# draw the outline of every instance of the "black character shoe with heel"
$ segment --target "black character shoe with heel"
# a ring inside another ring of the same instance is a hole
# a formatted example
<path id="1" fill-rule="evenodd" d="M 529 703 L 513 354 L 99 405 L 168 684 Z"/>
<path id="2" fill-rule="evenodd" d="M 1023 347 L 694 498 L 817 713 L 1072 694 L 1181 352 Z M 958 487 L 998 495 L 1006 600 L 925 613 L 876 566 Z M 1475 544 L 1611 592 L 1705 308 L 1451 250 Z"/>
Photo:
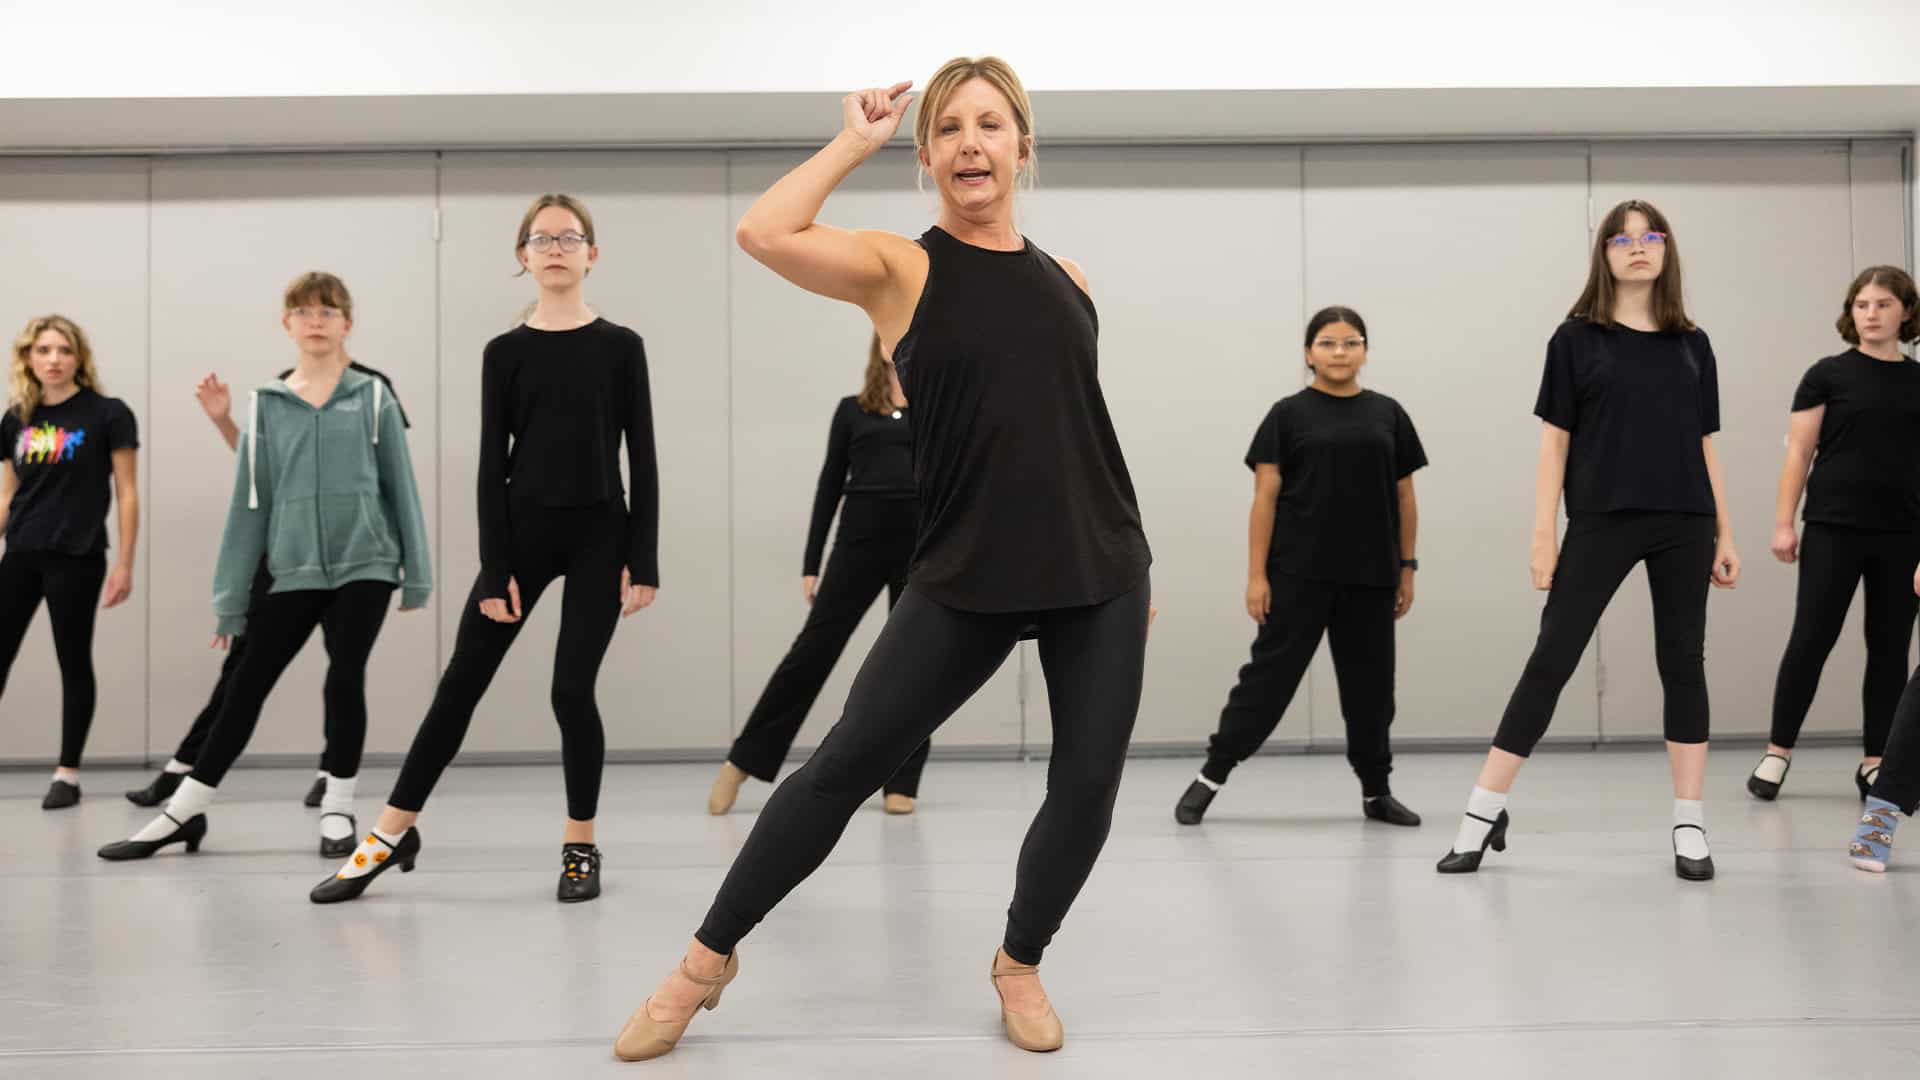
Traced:
<path id="1" fill-rule="evenodd" d="M 601 893 L 601 866 L 603 858 L 600 849 L 591 844 L 567 844 L 563 846 L 563 869 L 557 885 L 557 899 L 565 904 L 596 899 Z"/>
<path id="2" fill-rule="evenodd" d="M 1678 854 L 1676 838 L 1674 859 L 1676 876 L 1683 880 L 1694 881 L 1703 881 L 1712 880 L 1715 875 L 1715 868 L 1710 854 L 1702 859 L 1693 859 Z M 1676 836 L 1683 829 L 1694 829 L 1699 831 L 1704 839 L 1706 833 L 1701 826 L 1691 824 L 1675 825 L 1673 832 Z"/>
<path id="3" fill-rule="evenodd" d="M 144 788 L 126 791 L 125 798 L 135 805 L 145 807 L 154 807 L 162 804 L 172 796 L 187 774 L 170 773 L 162 771 Z"/>
<path id="4" fill-rule="evenodd" d="M 367 839 L 375 848 L 370 860 L 376 865 L 371 871 L 356 877 L 344 877 L 338 872 L 313 888 L 310 893 L 310 901 L 317 904 L 327 904 L 353 900 L 362 895 L 374 879 L 395 865 L 399 865 L 403 873 L 411 872 L 422 845 L 417 828 L 410 827 L 397 843 L 389 846 L 374 833 L 370 832 Z M 353 853 L 356 860 L 361 858 L 357 850 Z"/>
<path id="5" fill-rule="evenodd" d="M 157 840 L 145 841 L 128 839 L 105 845 L 96 852 L 100 858 L 112 861 L 125 861 L 149 858 L 162 849 L 174 843 L 184 843 L 189 853 L 197 852 L 208 828 L 207 817 L 203 814 L 196 814 L 183 824 L 176 821 L 177 828 L 170 834 Z"/>
<path id="6" fill-rule="evenodd" d="M 318 850 L 321 856 L 327 858 L 345 858 L 352 855 L 357 846 L 357 821 L 351 813 L 329 812 L 321 815 L 322 824 L 328 817 L 343 818 L 347 824 L 346 836 L 336 839 L 330 839 L 324 835 L 320 837 Z"/>
<path id="7" fill-rule="evenodd" d="M 1753 796 L 1764 801 L 1772 801 L 1776 799 L 1791 768 L 1791 759 L 1780 754 L 1766 753 L 1761 762 L 1747 780 L 1747 788 Z M 1780 777 L 1777 781 L 1770 781 L 1760 776 L 1760 770 L 1769 759 L 1783 762 Z"/>
<path id="8" fill-rule="evenodd" d="M 81 800 L 81 789 L 77 784 L 61 779 L 55 779 L 51 783 L 42 803 L 42 810 L 55 810 L 68 808 L 78 804 Z"/>
<path id="9" fill-rule="evenodd" d="M 1491 827 L 1478 850 L 1467 852 L 1451 851 L 1439 861 L 1436 867 L 1437 871 L 1444 874 L 1471 873 L 1477 871 L 1486 850 L 1490 847 L 1497 852 L 1503 852 L 1506 847 L 1506 838 L 1510 822 L 1509 813 L 1503 809 L 1495 820 L 1490 822 L 1477 815 L 1467 814 L 1477 820 L 1487 822 Z"/>
<path id="10" fill-rule="evenodd" d="M 1366 818 L 1402 827 L 1418 827 L 1422 822 L 1421 817 L 1396 799 L 1392 794 L 1387 794 L 1376 797 L 1363 799 L 1363 812 Z"/>
<path id="11" fill-rule="evenodd" d="M 1857 767 L 1854 779 L 1862 802 L 1867 799 L 1880 772 L 1880 766 L 1876 764 L 1870 767 L 1863 765 Z"/>
<path id="12" fill-rule="evenodd" d="M 315 809 L 321 806 L 326 790 L 326 777 L 316 777 L 312 785 L 303 797 L 303 805 L 309 809 Z"/>
<path id="13" fill-rule="evenodd" d="M 1201 823 L 1217 792 L 1196 778 L 1189 786 L 1177 802 L 1174 813 L 1176 821 L 1183 825 L 1197 825 Z"/>

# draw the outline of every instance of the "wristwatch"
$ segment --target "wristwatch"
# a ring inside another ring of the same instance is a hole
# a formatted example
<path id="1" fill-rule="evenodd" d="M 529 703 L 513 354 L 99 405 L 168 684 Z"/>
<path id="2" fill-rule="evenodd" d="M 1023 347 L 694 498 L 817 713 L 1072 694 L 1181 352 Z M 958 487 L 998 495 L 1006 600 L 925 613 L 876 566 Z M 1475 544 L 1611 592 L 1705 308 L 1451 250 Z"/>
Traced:
<path id="1" fill-rule="evenodd" d="M 1401 568 L 1411 570 L 1417 571 L 1419 567 L 1418 559 L 1402 559 L 1399 564 Z"/>

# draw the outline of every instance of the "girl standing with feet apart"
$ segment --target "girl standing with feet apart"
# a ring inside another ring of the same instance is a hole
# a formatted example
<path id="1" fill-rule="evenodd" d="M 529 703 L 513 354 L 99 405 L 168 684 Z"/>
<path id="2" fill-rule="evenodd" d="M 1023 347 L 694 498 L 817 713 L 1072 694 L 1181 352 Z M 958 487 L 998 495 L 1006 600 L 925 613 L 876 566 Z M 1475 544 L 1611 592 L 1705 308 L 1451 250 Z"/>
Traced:
<path id="1" fill-rule="evenodd" d="M 47 605 L 62 685 L 62 733 L 60 757 L 41 808 L 64 809 L 80 802 L 79 769 L 97 698 L 92 652 L 97 609 L 116 607 L 131 596 L 139 516 L 136 418 L 121 400 L 104 396 L 87 338 L 77 325 L 58 314 L 31 319 L 14 342 L 10 402 L 0 423 L 0 531 L 7 543 L 0 561 L 0 693 L 4 688 L 21 644 L 43 597 Z M 106 519 L 110 498 L 118 507 L 120 547 L 112 571 L 108 573 Z"/>
<path id="2" fill-rule="evenodd" d="M 917 526 L 911 435 L 905 396 L 875 337 L 870 342 L 863 392 L 841 400 L 832 418 L 826 459 L 819 477 L 803 564 L 803 596 L 811 608 L 803 629 L 773 674 L 711 787 L 708 808 L 715 815 L 729 812 L 746 777 L 773 781 L 814 701 L 865 612 L 884 588 L 891 609 L 905 587 Z M 912 813 L 929 745 L 924 742 L 885 784 L 883 808 L 890 814 Z M 822 553 L 837 508 L 841 521 L 825 578 L 819 578 Z"/>
<path id="3" fill-rule="evenodd" d="M 843 101 L 844 131 L 764 194 L 740 221 L 736 234 L 745 251 L 802 288 L 860 306 L 870 318 L 914 408 L 913 445 L 921 524 L 909 583 L 856 678 L 840 720 L 811 759 L 772 794 L 680 964 L 630 1018 L 614 1046 L 619 1058 L 642 1061 L 671 1051 L 699 1007 L 712 1008 L 740 969 L 735 945 L 826 859 L 856 808 L 998 669 L 1028 624 L 1035 624 L 1051 707 L 1054 739 L 1045 798 L 1021 848 L 1004 941 L 991 966 L 1008 1038 L 1026 1050 L 1059 1048 L 1063 1030 L 1039 984 L 1037 964 L 1090 872 L 1106 837 L 1140 693 L 1149 612 L 1148 551 L 1131 483 L 1098 381 L 1095 308 L 1078 267 L 1040 251 L 1014 228 L 1014 186 L 1033 166 L 1033 122 L 1028 98 L 1014 72 L 998 58 L 960 59 L 945 64 L 930 82 L 914 128 L 918 159 L 941 195 L 939 222 L 916 240 L 879 232 L 847 232 L 814 221 L 832 191 L 891 138 L 911 102 L 907 83 L 849 94 Z"/>
<path id="4" fill-rule="evenodd" d="M 638 334 L 596 316 L 583 299 L 583 284 L 598 256 L 593 221 L 584 204 L 566 194 L 539 195 L 523 217 L 514 247 L 523 271 L 535 275 L 539 298 L 523 324 L 487 343 L 482 360 L 482 411 L 478 482 L 480 569 L 461 619 L 450 661 L 378 822 L 341 868 L 309 893 L 315 904 L 355 899 L 393 863 L 411 871 L 422 843 L 415 822 L 439 778 L 459 750 L 475 710 L 532 609 L 555 579 L 565 577 L 551 691 L 552 706 L 561 734 L 567 809 L 556 898 L 563 902 L 593 900 L 601 891 L 601 856 L 593 834 L 606 747 L 595 692 L 599 669 L 619 619 L 652 604 L 657 586 L 658 483 L 645 352 Z M 619 457 L 623 437 L 633 491 L 624 502 Z"/>
<path id="5" fill-rule="evenodd" d="M 1512 695 L 1451 849 L 1436 867 L 1442 874 L 1475 872 L 1487 847 L 1504 851 L 1508 828 L 1507 795 L 1522 765 L 1547 728 L 1558 699 L 1615 591 L 1636 564 L 1645 562 L 1654 612 L 1657 666 L 1665 697 L 1664 724 L 1675 796 L 1672 838 L 1677 876 L 1704 881 L 1714 876 L 1701 803 L 1710 714 L 1703 656 L 1708 583 L 1731 589 L 1740 575 L 1719 464 L 1710 437 L 1719 427 L 1717 372 L 1710 342 L 1683 312 L 1680 256 L 1667 220 L 1654 206 L 1635 200 L 1613 207 L 1597 230 L 1586 288 L 1550 342 L 1535 412 L 1543 421 L 1530 571 L 1535 588 L 1549 591 L 1536 644 Z M 1569 519 L 1563 547 L 1556 547 L 1555 526 L 1563 487 Z"/>
<path id="6" fill-rule="evenodd" d="M 247 648 L 226 684 L 221 708 L 190 775 L 180 782 L 159 816 L 130 838 L 100 848 L 100 858 L 117 861 L 145 858 L 178 841 L 197 851 L 217 788 L 249 742 L 269 693 L 318 627 L 323 629 L 329 655 L 327 791 L 320 823 L 320 852 L 326 857 L 350 850 L 357 830 L 350 809 L 367 726 L 365 671 L 396 587 L 402 612 L 424 608 L 431 592 L 430 552 L 400 409 L 382 380 L 349 369 L 343 344 L 352 325 L 351 299 L 343 283 L 332 274 L 310 273 L 292 282 L 284 296 L 283 326 L 300 351 L 292 373 L 253 391 L 246 430 L 238 445 L 238 468 L 214 577 L 215 646 L 225 648 L 246 634 Z M 265 598 L 253 596 L 262 558 L 272 583 Z"/>
<path id="7" fill-rule="evenodd" d="M 1920 365 L 1900 352 L 1901 343 L 1920 335 L 1920 304 L 1912 277 L 1898 267 L 1875 266 L 1859 274 L 1850 286 L 1836 327 L 1851 349 L 1817 362 L 1807 372 L 1794 395 L 1786 458 L 1781 475 L 1772 553 L 1784 563 L 1800 562 L 1795 619 L 1776 679 L 1770 745 L 1746 784 L 1754 797 L 1775 799 L 1787 775 L 1794 745 L 1816 691 L 1822 668 L 1839 636 L 1856 587 L 1864 580 L 1867 659 L 1862 692 L 1864 757 L 1853 778 L 1863 800 L 1874 782 L 1906 673 L 1917 603 L 1908 586 L 1920 561 Z M 1792 518 L 1805 490 L 1804 537 L 1796 537 Z"/>
<path id="8" fill-rule="evenodd" d="M 1305 337 L 1306 362 L 1313 375 L 1311 386 L 1273 405 L 1254 437 L 1245 461 L 1256 477 L 1250 529 L 1246 611 L 1259 627 L 1249 661 L 1242 669 L 1210 742 L 1207 762 L 1175 806 L 1178 822 L 1197 826 L 1234 767 L 1255 753 L 1276 728 L 1324 635 L 1330 640 L 1347 734 L 1348 759 L 1361 781 L 1365 817 L 1401 826 L 1417 826 L 1421 819 L 1390 793 L 1391 755 L 1388 734 L 1394 711 L 1395 624 L 1413 605 L 1417 513 L 1412 474 L 1428 462 L 1411 420 L 1395 400 L 1360 387 L 1357 376 L 1368 359 L 1366 325 L 1356 311 L 1330 306 L 1310 319 Z"/>

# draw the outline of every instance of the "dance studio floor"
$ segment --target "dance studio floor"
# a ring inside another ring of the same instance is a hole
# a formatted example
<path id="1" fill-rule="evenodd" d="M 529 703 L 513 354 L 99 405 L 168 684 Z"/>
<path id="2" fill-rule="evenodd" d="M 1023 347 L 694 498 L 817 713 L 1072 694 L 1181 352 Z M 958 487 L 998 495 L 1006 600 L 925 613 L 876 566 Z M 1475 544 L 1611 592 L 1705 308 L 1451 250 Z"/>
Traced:
<path id="1" fill-rule="evenodd" d="M 1657 752 L 1544 752 L 1522 777 L 1510 850 L 1472 878 L 1435 875 L 1479 755 L 1403 755 L 1396 789 L 1429 823 L 1415 831 L 1362 822 L 1344 762 L 1336 756 L 1263 756 L 1241 770 L 1202 828 L 1177 827 L 1169 811 L 1196 762 L 1141 759 L 1130 764 L 1110 845 L 1044 968 L 1069 1038 L 1060 1054 L 1029 1056 L 1002 1041 L 988 977 L 1022 830 L 1043 790 L 1044 764 L 933 762 L 917 817 L 884 818 L 876 802 L 856 817 L 834 857 L 743 945 L 741 978 L 667 1060 L 623 1066 L 609 1056 L 613 1034 L 678 955 L 769 788 L 751 785 L 732 817 L 704 814 L 709 765 L 610 767 L 602 811 L 607 893 L 595 904 L 555 904 L 561 802 L 558 767 L 456 768 L 429 809 L 417 873 L 386 875 L 361 902 L 323 909 L 304 898 L 329 865 L 314 852 L 315 817 L 296 802 L 310 773 L 246 768 L 230 776 L 203 852 L 114 866 L 92 854 L 146 818 L 118 796 L 142 775 L 95 769 L 79 809 L 42 814 L 43 772 L 0 772 L 0 1076 L 63 1078 L 680 1077 L 1529 1077 L 1896 1076 L 1920 1064 L 1920 825 L 1896 852 L 1896 872 L 1878 878 L 1851 870 L 1843 854 L 1856 806 L 1847 749 L 1803 750 L 1780 804 L 1752 802 L 1741 781 L 1757 750 L 1716 753 L 1707 804 L 1720 880 L 1689 885 L 1671 875 L 1666 764 Z M 363 827 L 393 778 L 389 767 L 363 779 Z"/>

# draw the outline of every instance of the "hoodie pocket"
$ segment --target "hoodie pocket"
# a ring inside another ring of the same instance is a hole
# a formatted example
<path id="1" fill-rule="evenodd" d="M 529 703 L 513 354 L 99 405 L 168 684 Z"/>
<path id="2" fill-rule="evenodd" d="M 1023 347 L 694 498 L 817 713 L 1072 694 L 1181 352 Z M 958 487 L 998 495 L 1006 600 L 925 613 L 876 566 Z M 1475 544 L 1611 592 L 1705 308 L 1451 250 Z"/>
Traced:
<path id="1" fill-rule="evenodd" d="M 277 578 L 313 571 L 321 565 L 318 522 L 319 510 L 314 497 L 283 498 L 276 501 L 271 514 L 267 552 L 268 572 Z"/>
<path id="2" fill-rule="evenodd" d="M 401 556 L 396 534 L 383 505 L 376 495 L 363 493 L 324 496 L 322 525 L 327 559 L 330 566 L 338 568 L 359 566 L 379 562 L 397 562 Z"/>

